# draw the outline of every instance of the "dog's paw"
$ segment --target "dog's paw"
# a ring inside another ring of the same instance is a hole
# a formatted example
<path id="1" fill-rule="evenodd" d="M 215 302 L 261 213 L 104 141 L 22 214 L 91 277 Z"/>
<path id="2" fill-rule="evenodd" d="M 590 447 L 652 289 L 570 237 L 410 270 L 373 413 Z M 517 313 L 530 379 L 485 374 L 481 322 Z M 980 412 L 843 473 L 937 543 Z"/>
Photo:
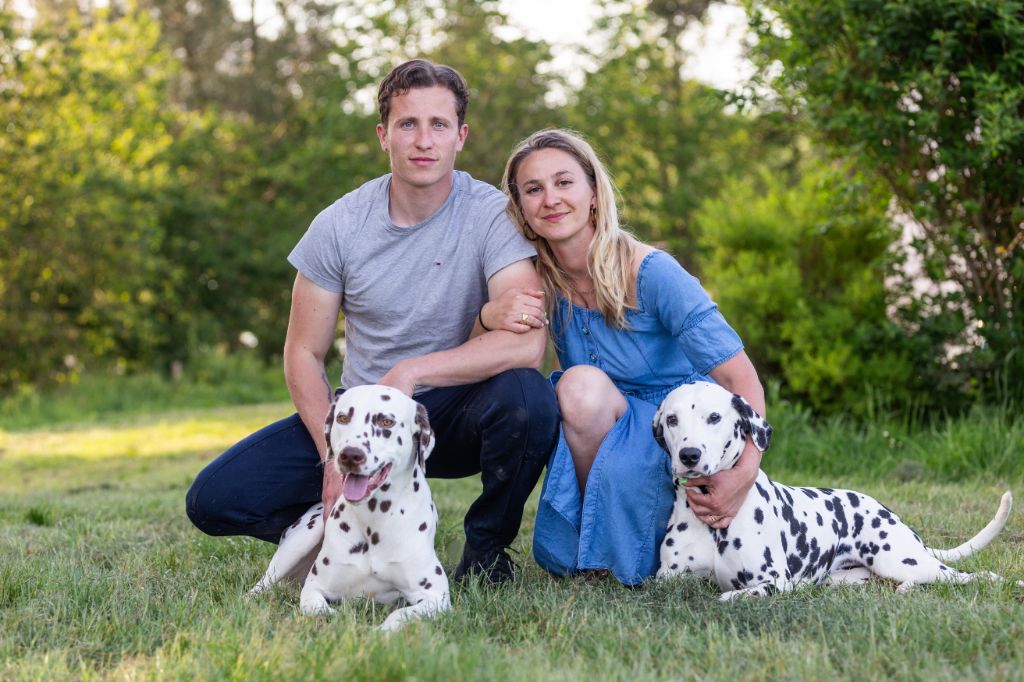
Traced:
<path id="1" fill-rule="evenodd" d="M 274 579 L 273 574 L 267 573 L 246 593 L 246 596 L 252 598 L 271 590 L 278 584 L 278 580 Z"/>
<path id="2" fill-rule="evenodd" d="M 765 597 L 773 595 L 785 590 L 787 588 L 778 586 L 772 583 L 763 583 L 742 589 L 729 591 L 722 593 L 719 598 L 719 601 L 724 602 L 734 600 L 738 598 L 755 597 Z"/>
<path id="3" fill-rule="evenodd" d="M 335 614 L 336 610 L 330 606 L 328 602 L 324 596 L 317 592 L 312 592 L 304 590 L 300 597 L 300 610 L 302 614 L 312 616 L 318 616 Z"/>
<path id="4" fill-rule="evenodd" d="M 401 616 L 398 611 L 397 611 L 390 614 L 380 626 L 378 626 L 377 630 L 384 633 L 391 633 L 401 629 L 406 625 L 408 619 Z"/>
<path id="5" fill-rule="evenodd" d="M 687 576 L 700 575 L 695 573 L 690 566 L 681 567 L 677 566 L 674 568 L 666 566 L 662 566 L 655 575 L 655 580 L 660 581 Z"/>
<path id="6" fill-rule="evenodd" d="M 309 606 L 304 604 L 300 606 L 300 610 L 303 615 L 312 616 L 329 616 L 335 614 L 337 610 L 325 603 L 322 605 L 315 605 Z"/>

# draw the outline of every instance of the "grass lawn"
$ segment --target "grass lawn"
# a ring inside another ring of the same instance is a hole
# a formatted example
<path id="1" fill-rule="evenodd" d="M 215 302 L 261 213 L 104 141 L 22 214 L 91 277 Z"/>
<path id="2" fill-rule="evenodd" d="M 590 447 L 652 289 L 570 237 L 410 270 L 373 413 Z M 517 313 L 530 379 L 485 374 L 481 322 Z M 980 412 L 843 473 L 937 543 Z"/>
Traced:
<path id="1" fill-rule="evenodd" d="M 453 610 L 436 621 L 415 624 L 389 637 L 374 631 L 388 610 L 361 600 L 344 605 L 328 620 L 300 616 L 297 590 L 281 590 L 252 601 L 243 595 L 263 572 L 274 548 L 257 540 L 210 538 L 193 529 L 183 512 L 183 496 L 194 474 L 225 446 L 291 409 L 277 404 L 134 417 L 117 423 L 0 433 L 0 679 L 417 679 L 421 680 L 652 679 L 1024 679 L 1024 590 L 1005 584 L 935 585 L 897 596 L 891 583 L 876 581 L 862 588 L 817 589 L 720 605 L 713 587 L 698 580 L 678 580 L 629 590 L 609 580 L 552 579 L 530 557 L 533 504 L 516 546 L 523 571 L 513 584 L 491 589 L 453 585 Z M 786 483 L 852 487 L 874 495 L 893 508 L 933 546 L 952 547 L 978 531 L 994 515 L 1001 492 L 1010 487 L 1024 504 L 1021 425 L 1000 420 L 906 435 L 838 426 L 823 434 L 797 419 L 775 425 L 780 436 L 764 460 L 768 474 Z M 439 552 L 448 570 L 456 564 L 462 545 L 461 518 L 480 485 L 473 479 L 431 482 L 440 515 Z M 991 570 L 1015 579 L 1024 578 L 1024 517 L 1018 508 L 1000 537 L 985 551 L 960 563 L 965 570 Z M 930 460 L 939 449 L 971 475 L 929 473 L 950 470 Z M 1004 457 L 993 467 L 987 451 L 995 446 Z"/>

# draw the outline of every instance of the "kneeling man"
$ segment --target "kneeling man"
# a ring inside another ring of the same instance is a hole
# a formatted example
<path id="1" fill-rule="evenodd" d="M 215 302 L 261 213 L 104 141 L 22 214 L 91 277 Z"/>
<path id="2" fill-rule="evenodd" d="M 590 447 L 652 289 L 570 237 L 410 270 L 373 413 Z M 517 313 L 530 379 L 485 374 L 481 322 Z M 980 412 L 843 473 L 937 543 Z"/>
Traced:
<path id="1" fill-rule="evenodd" d="M 395 68 L 379 85 L 377 138 L 390 159 L 391 173 L 364 184 L 319 213 L 288 259 L 297 270 L 284 354 L 286 379 L 297 413 L 242 440 L 200 471 L 187 496 L 187 513 L 195 525 L 210 535 L 248 535 L 273 542 L 318 499 L 330 510 L 343 490 L 334 467 L 323 467 L 326 451 L 323 426 L 333 392 L 323 364 L 333 341 L 339 312 L 344 313 L 346 350 L 340 390 L 371 383 L 392 385 L 426 406 L 437 443 L 425 470 L 428 476 L 452 479 L 481 474 L 482 491 L 465 516 L 466 547 L 452 577 L 480 574 L 491 584 L 509 579 L 514 567 L 505 550 L 518 534 L 524 506 L 555 444 L 558 430 L 557 405 L 552 387 L 538 371 L 547 339 L 542 318 L 522 321 L 533 328 L 525 334 L 483 330 L 477 315 L 484 303 L 511 288 L 542 289 L 532 263 L 534 248 L 519 235 L 505 214 L 506 197 L 497 189 L 453 168 L 468 133 L 465 117 L 469 88 L 456 70 L 415 59 Z"/>

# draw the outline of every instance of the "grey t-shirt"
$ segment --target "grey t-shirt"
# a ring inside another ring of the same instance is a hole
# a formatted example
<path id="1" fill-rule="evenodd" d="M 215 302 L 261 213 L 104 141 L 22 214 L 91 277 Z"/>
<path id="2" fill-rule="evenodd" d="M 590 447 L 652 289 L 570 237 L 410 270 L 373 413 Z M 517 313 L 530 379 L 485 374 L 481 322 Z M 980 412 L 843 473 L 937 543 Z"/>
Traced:
<path id="1" fill-rule="evenodd" d="M 514 262 L 536 256 L 534 247 L 517 232 L 505 213 L 507 199 L 499 190 L 460 171 L 455 171 L 452 191 L 442 206 L 424 222 L 410 227 L 396 227 L 388 217 L 390 174 L 364 184 L 319 213 L 287 259 L 300 272 L 323 289 L 342 294 L 342 310 L 345 316 L 346 351 L 341 382 L 345 388 L 376 382 L 400 360 L 458 346 L 468 339 L 481 306 L 487 301 L 487 282 L 493 274 Z"/>

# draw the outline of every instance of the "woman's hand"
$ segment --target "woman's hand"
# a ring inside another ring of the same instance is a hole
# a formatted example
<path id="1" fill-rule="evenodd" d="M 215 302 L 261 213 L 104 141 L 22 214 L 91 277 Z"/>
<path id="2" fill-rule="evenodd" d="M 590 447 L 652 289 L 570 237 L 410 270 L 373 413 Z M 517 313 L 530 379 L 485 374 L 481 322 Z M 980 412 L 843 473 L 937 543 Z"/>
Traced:
<path id="1" fill-rule="evenodd" d="M 697 517 L 711 527 L 718 529 L 726 528 L 736 515 L 745 500 L 757 477 L 759 471 L 760 453 L 748 439 L 746 449 L 735 467 L 718 472 L 712 476 L 689 479 L 685 484 L 687 499 L 691 509 Z M 702 488 L 707 489 L 706 493 L 702 492 Z"/>
<path id="2" fill-rule="evenodd" d="M 545 327 L 547 323 L 546 308 L 543 291 L 513 288 L 504 292 L 496 299 L 485 304 L 481 312 L 481 318 L 486 329 L 492 331 L 499 329 L 516 333 L 524 333 L 532 329 Z"/>
<path id="3" fill-rule="evenodd" d="M 758 476 L 761 457 L 761 453 L 748 437 L 743 453 L 733 468 L 719 472 L 712 476 L 689 479 L 685 485 L 687 497 L 691 509 L 700 520 L 716 529 L 726 528 L 738 512 Z M 712 379 L 722 387 L 745 398 L 759 415 L 765 415 L 764 392 L 754 367 L 743 350 L 708 372 Z M 707 490 L 706 494 L 701 492 L 701 486 Z"/>

